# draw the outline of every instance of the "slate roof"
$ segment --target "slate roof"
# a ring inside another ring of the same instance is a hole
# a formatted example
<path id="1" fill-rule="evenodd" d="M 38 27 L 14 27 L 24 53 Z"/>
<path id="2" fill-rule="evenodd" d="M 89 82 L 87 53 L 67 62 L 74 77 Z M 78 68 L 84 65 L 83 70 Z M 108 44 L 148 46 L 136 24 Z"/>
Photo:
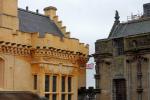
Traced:
<path id="1" fill-rule="evenodd" d="M 113 26 L 113 28 L 111 32 L 110 33 L 109 37 L 107 38 L 113 38 L 126 37 L 127 36 L 139 34 L 146 33 L 150 32 L 150 18 L 139 18 L 141 19 L 130 21 L 131 22 L 121 23 L 115 24 L 115 26 Z"/>
<path id="2" fill-rule="evenodd" d="M 18 11 L 19 23 L 19 30 L 25 32 L 30 32 L 30 33 L 34 32 L 38 32 L 40 33 L 40 37 L 43 37 L 45 33 L 48 33 L 56 35 L 62 37 L 63 35 L 63 34 L 57 26 L 51 19 L 50 21 L 50 18 L 41 14 L 38 14 L 34 12 L 23 10 L 25 9 L 20 9 L 19 7 Z"/>

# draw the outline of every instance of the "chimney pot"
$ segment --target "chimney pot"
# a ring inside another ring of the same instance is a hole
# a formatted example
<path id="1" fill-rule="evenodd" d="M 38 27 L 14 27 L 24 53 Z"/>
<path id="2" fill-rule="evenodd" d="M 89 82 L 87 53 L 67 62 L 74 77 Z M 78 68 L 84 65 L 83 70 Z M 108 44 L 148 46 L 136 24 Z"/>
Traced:
<path id="1" fill-rule="evenodd" d="M 38 8 L 36 11 L 37 15 L 39 12 Z"/>
<path id="2" fill-rule="evenodd" d="M 57 8 L 52 6 L 50 6 L 45 8 L 44 7 L 44 11 L 53 10 L 57 10 Z"/>
<path id="3" fill-rule="evenodd" d="M 27 7 L 26 5 L 26 11 L 30 10 L 29 9 L 28 5 Z"/>

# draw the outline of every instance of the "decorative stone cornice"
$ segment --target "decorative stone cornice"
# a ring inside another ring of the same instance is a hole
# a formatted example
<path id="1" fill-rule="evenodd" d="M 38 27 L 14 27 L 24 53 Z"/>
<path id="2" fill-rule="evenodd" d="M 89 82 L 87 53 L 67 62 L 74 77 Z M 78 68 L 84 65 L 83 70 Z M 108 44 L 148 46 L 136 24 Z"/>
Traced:
<path id="1" fill-rule="evenodd" d="M 83 66 L 85 67 L 87 60 L 87 59 L 86 55 L 80 52 L 76 52 L 72 51 L 63 50 L 51 47 L 45 47 L 47 46 L 41 47 L 37 46 L 36 48 L 32 48 L 32 46 L 28 45 L 19 44 L 13 43 L 8 42 L 0 41 L 0 53 L 7 54 L 17 55 L 21 56 L 25 56 L 40 57 L 48 57 L 52 58 L 57 59 L 67 60 L 74 64 L 78 65 Z"/>
<path id="2" fill-rule="evenodd" d="M 131 58 L 126 60 L 127 63 L 131 63 L 137 61 L 137 60 L 146 61 L 146 63 L 149 59 L 145 57 L 144 57 L 141 55 L 136 54 L 135 56 L 135 54 L 131 56 L 130 54 Z"/>
<path id="3" fill-rule="evenodd" d="M 85 67 L 86 65 L 87 60 L 88 60 L 85 54 L 83 54 L 79 52 L 70 51 L 58 49 L 52 47 L 46 48 L 47 47 L 41 48 L 38 47 L 38 48 L 32 50 L 32 56 L 35 57 L 48 57 L 56 59 L 68 60 L 69 61 L 73 64 L 76 65 L 81 65 L 78 67 Z"/>
<path id="4" fill-rule="evenodd" d="M 19 55 L 26 56 L 32 54 L 30 53 L 31 49 L 31 46 L 24 45 L 20 44 L 12 43 L 8 42 L 0 41 L 0 53 L 6 54 Z"/>

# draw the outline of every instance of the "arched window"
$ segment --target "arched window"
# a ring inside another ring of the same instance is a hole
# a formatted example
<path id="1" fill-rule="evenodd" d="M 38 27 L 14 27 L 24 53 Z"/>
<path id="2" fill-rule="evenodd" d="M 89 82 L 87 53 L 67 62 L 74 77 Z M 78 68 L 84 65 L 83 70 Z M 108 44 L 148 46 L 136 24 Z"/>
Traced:
<path id="1" fill-rule="evenodd" d="M 4 61 L 1 57 L 0 60 L 0 88 L 4 88 Z"/>

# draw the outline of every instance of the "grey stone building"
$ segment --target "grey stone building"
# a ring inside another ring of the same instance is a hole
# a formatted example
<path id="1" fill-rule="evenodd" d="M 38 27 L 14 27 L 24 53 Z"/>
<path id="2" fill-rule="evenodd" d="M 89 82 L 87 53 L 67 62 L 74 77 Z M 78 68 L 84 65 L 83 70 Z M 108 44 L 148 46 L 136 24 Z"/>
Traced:
<path id="1" fill-rule="evenodd" d="M 119 20 L 119 16 L 118 11 L 116 11 L 115 20 L 115 21 L 108 38 L 106 39 L 101 39 L 96 41 L 95 46 L 95 54 L 93 55 L 95 59 L 96 65 L 96 73 L 95 77 L 96 81 L 96 88 L 101 90 L 101 93 L 96 95 L 96 100 L 150 100 L 150 3 L 143 5 L 144 11 L 143 15 L 141 16 L 123 23 L 122 24 Z"/>

